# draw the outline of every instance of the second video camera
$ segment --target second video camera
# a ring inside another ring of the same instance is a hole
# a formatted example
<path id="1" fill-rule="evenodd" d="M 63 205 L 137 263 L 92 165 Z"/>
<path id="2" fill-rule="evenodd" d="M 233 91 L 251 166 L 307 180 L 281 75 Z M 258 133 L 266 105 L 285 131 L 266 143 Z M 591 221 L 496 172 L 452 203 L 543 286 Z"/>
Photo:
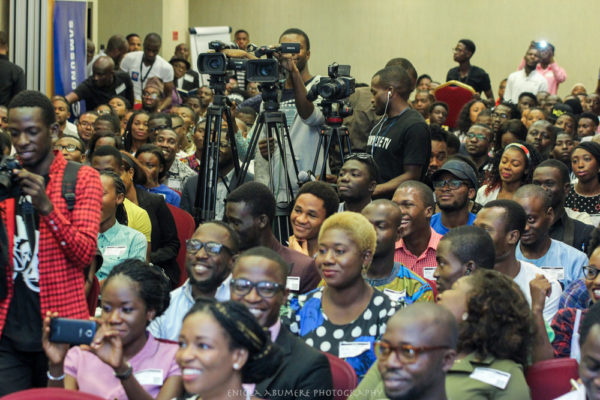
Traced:
<path id="1" fill-rule="evenodd" d="M 248 82 L 267 83 L 275 83 L 281 79 L 281 70 L 278 60 L 273 58 L 274 53 L 289 54 L 296 54 L 300 52 L 300 43 L 284 43 L 279 46 L 273 48 L 265 46 L 260 47 L 254 52 L 255 56 L 259 58 L 266 54 L 267 59 L 248 60 L 246 66 L 246 78 Z"/>
<path id="2" fill-rule="evenodd" d="M 355 90 L 355 79 L 350 76 L 350 65 L 341 65 L 334 63 L 328 66 L 328 78 L 321 78 L 319 82 L 311 88 L 307 95 L 308 100 L 312 102 L 320 96 L 327 101 L 337 101 L 342 100 L 350 96 Z"/>
<path id="3" fill-rule="evenodd" d="M 229 58 L 224 54 L 220 52 L 220 50 L 227 49 L 237 49 L 238 47 L 234 43 L 229 44 L 219 41 L 210 41 L 208 47 L 216 52 L 202 53 L 198 56 L 197 63 L 198 70 L 203 74 L 216 75 L 225 75 L 230 70 L 242 70 L 245 68 L 246 60 L 242 59 Z"/>

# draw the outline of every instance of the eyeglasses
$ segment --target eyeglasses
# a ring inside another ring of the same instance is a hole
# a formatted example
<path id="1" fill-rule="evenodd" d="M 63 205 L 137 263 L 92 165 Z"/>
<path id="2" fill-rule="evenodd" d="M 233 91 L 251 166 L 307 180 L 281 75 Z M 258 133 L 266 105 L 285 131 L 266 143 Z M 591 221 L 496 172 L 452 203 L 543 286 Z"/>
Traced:
<path id="1" fill-rule="evenodd" d="M 81 125 L 83 127 L 88 128 L 92 128 L 93 126 L 93 124 L 88 122 L 81 122 L 80 120 L 79 125 Z"/>
<path id="2" fill-rule="evenodd" d="M 233 254 L 232 250 L 223 244 L 215 242 L 203 242 L 199 240 L 193 239 L 187 239 L 186 242 L 186 248 L 187 252 L 194 254 L 198 252 L 200 249 L 204 248 L 207 254 L 213 256 L 219 255 L 223 250 L 227 250 L 231 254 Z"/>
<path id="3" fill-rule="evenodd" d="M 151 92 L 144 91 L 142 94 L 143 97 L 149 97 L 153 99 L 157 99 L 158 98 L 158 94 L 156 93 L 149 93 Z"/>
<path id="4" fill-rule="evenodd" d="M 358 153 L 353 153 L 346 156 L 344 159 L 346 161 L 355 159 L 360 160 L 372 162 L 374 163 L 375 162 L 373 156 L 367 153 L 356 152 Z"/>
<path id="5" fill-rule="evenodd" d="M 400 361 L 405 364 L 411 364 L 416 362 L 420 353 L 443 349 L 449 349 L 449 346 L 440 346 L 418 347 L 413 346 L 408 344 L 404 344 L 399 346 L 394 346 L 387 342 L 381 341 L 375 343 L 375 352 L 378 358 L 383 359 L 387 359 L 393 351 Z"/>
<path id="6" fill-rule="evenodd" d="M 433 183 L 434 189 L 440 189 L 446 186 L 448 186 L 451 190 L 455 190 L 459 188 L 462 184 L 467 184 L 461 180 L 455 179 L 452 180 L 444 180 L 434 181 Z"/>
<path id="7" fill-rule="evenodd" d="M 244 296 L 250 293 L 253 288 L 255 288 L 259 296 L 263 298 L 271 298 L 275 296 L 278 292 L 283 290 L 285 288 L 283 286 L 277 283 L 269 281 L 252 282 L 246 279 L 231 279 L 230 283 L 230 287 L 232 292 L 239 296 Z"/>
<path id="8" fill-rule="evenodd" d="M 158 127 L 149 128 L 149 132 L 154 133 L 154 132 L 169 128 L 169 126 L 165 124 L 164 125 L 156 126 Z"/>
<path id="9" fill-rule="evenodd" d="M 505 113 L 500 113 L 494 112 L 490 115 L 492 115 L 492 118 L 499 118 L 506 119 L 510 116 L 509 115 Z"/>
<path id="10" fill-rule="evenodd" d="M 584 266 L 583 268 L 586 279 L 595 280 L 598 275 L 600 272 L 600 270 L 595 267 L 590 265 L 591 266 Z"/>
<path id="11" fill-rule="evenodd" d="M 477 134 L 469 132 L 466 135 L 468 139 L 478 138 L 477 139 L 477 140 L 482 141 L 486 140 L 487 142 L 488 138 L 485 134 Z"/>
<path id="12" fill-rule="evenodd" d="M 81 151 L 79 152 L 83 151 L 77 147 L 78 146 L 71 144 L 67 144 L 69 145 L 54 145 L 54 150 L 56 150 L 60 151 L 65 150 L 70 153 L 76 151 Z"/>

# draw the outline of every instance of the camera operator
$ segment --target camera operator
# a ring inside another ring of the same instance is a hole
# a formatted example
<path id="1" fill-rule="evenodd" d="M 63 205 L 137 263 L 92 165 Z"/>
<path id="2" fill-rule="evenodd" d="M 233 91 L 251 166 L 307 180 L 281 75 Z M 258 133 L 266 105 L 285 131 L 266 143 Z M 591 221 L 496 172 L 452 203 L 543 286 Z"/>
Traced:
<path id="1" fill-rule="evenodd" d="M 282 90 L 279 109 L 285 113 L 289 129 L 293 150 L 296 157 L 296 163 L 299 171 L 311 171 L 316 153 L 321 126 L 325 121 L 323 114 L 320 109 L 307 99 L 307 93 L 313 85 L 318 83 L 320 77 L 311 75 L 307 63 L 310 58 L 310 41 L 305 32 L 296 28 L 290 28 L 283 32 L 279 39 L 279 43 L 300 43 L 300 52 L 296 54 L 282 54 L 279 59 L 282 67 L 289 72 L 284 89 Z M 278 202 L 290 200 L 285 198 L 286 194 L 285 177 L 282 170 L 281 161 L 275 140 L 265 138 L 266 132 L 260 132 L 262 137 L 258 143 L 260 155 L 255 157 L 255 179 L 269 186 L 270 167 L 267 161 L 270 152 L 273 171 L 273 179 L 276 185 L 274 193 Z M 256 58 L 252 54 L 239 50 L 224 50 L 225 54 L 231 57 L 250 58 Z M 288 153 L 288 172 L 293 185 L 294 192 L 297 192 L 297 178 L 294 174 L 290 156 Z M 322 163 L 322 153 L 316 171 L 320 171 Z"/>
<path id="2" fill-rule="evenodd" d="M 8 130 L 22 168 L 13 160 L 13 167 L 2 170 L 2 174 L 10 175 L 10 185 L 2 185 L 1 195 L 8 198 L 0 204 L 0 210 L 7 230 L 9 263 L 2 263 L 0 273 L 6 276 L 6 296 L 0 299 L 0 396 L 32 387 L 46 386 L 47 359 L 42 348 L 42 317 L 47 311 L 58 312 L 60 317 L 85 319 L 89 317 L 84 291 L 84 269 L 89 266 L 95 254 L 102 206 L 102 187 L 98 173 L 90 167 L 77 164 L 68 164 L 60 151 L 52 149 L 52 139 L 59 131 L 52 103 L 41 92 L 23 91 L 14 97 L 8 105 Z M 63 179 L 71 188 L 70 192 L 63 192 Z M 52 380 L 63 380 L 64 376 L 47 376 Z"/>

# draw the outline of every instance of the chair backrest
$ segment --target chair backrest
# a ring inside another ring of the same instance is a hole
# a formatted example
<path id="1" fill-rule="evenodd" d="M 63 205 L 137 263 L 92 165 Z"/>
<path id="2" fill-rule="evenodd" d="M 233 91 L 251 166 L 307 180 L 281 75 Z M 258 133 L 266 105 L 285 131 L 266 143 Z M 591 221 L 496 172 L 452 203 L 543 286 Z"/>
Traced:
<path id="1" fill-rule="evenodd" d="M 445 124 L 452 129 L 455 128 L 458 116 L 463 106 L 472 99 L 475 92 L 473 88 L 459 81 L 450 81 L 438 86 L 434 91 L 434 95 L 437 101 L 442 101 L 448 104 L 448 116 Z"/>
<path id="2" fill-rule="evenodd" d="M 578 379 L 578 365 L 576 360 L 571 358 L 558 358 L 556 359 L 546 360 L 538 362 L 530 366 L 526 372 L 526 380 L 531 392 L 532 400 L 550 400 L 560 396 L 570 391 L 571 389 L 570 379 Z"/>
<path id="3" fill-rule="evenodd" d="M 98 299 L 100 292 L 100 287 L 99 282 L 96 276 L 94 276 L 92 283 L 91 289 L 86 298 L 87 303 L 88 305 L 88 309 L 90 316 L 94 316 L 96 309 L 98 305 Z"/>
<path id="4" fill-rule="evenodd" d="M 48 400 L 103 400 L 102 398 L 95 395 L 83 392 L 63 389 L 64 388 L 38 388 L 34 389 L 30 389 L 18 392 L 2 397 L 2 400 L 37 400 L 41 399 Z"/>
<path id="5" fill-rule="evenodd" d="M 185 241 L 191 238 L 195 230 L 195 222 L 192 216 L 187 212 L 170 204 L 167 204 L 173 216 L 175 223 L 179 241 L 180 241 L 180 248 L 176 259 L 180 270 L 180 277 L 178 286 L 181 286 L 187 278 L 187 273 L 185 268 L 186 250 Z"/>
<path id="6" fill-rule="evenodd" d="M 335 392 L 334 400 L 345 400 L 349 395 L 358 385 L 358 379 L 354 370 L 346 361 L 331 354 L 324 352 L 328 359 L 330 364 L 333 383 L 333 388 Z"/>

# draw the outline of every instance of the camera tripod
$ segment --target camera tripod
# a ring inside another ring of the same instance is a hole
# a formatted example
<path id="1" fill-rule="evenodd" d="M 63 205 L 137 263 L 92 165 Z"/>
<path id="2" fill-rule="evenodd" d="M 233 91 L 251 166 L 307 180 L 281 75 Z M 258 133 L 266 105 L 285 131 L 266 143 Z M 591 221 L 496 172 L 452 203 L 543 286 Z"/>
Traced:
<path id="1" fill-rule="evenodd" d="M 197 224 L 215 219 L 215 211 L 217 199 L 217 189 L 219 174 L 220 145 L 222 130 L 223 114 L 227 123 L 227 136 L 231 149 L 235 175 L 239 177 L 240 167 L 230 106 L 230 102 L 224 94 L 225 86 L 225 76 L 210 76 L 211 82 L 210 86 L 215 92 L 212 105 L 208 107 L 204 137 L 204 145 L 201 160 L 201 164 L 194 205 L 194 217 Z"/>

